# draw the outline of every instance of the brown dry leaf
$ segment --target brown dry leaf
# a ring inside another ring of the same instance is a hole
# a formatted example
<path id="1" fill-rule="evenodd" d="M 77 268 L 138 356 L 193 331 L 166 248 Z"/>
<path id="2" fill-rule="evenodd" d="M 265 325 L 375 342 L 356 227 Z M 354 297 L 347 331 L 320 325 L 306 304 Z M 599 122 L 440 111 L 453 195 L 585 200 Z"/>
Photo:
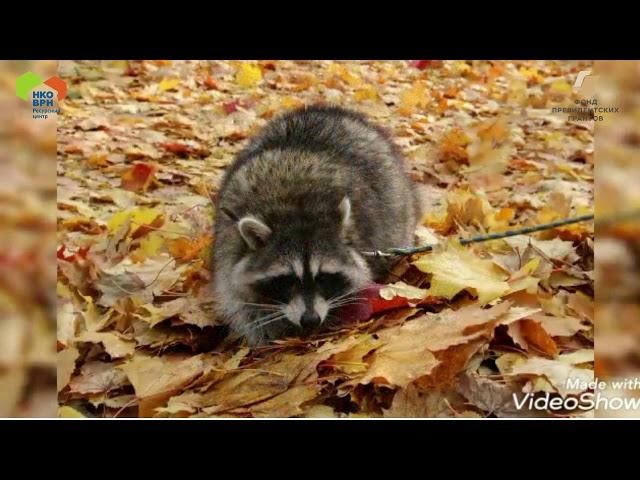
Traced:
<path id="1" fill-rule="evenodd" d="M 570 394 L 578 394 L 586 390 L 586 388 L 575 387 L 568 381 L 575 382 L 581 385 L 594 381 L 594 372 L 590 369 L 577 368 L 565 362 L 558 360 L 552 360 L 536 357 L 528 359 L 524 362 L 514 365 L 510 375 L 540 376 L 545 377 L 562 396 L 565 397 Z"/>
<path id="2" fill-rule="evenodd" d="M 584 324 L 582 320 L 576 317 L 565 316 L 559 317 L 541 314 L 534 314 L 529 316 L 530 319 L 540 323 L 541 325 L 548 334 L 553 337 L 567 337 L 572 336 L 580 331 L 586 330 L 591 327 Z"/>
<path id="3" fill-rule="evenodd" d="M 367 355 L 383 343 L 372 335 L 364 335 L 359 337 L 350 337 L 340 342 L 336 343 L 328 342 L 319 349 L 318 353 L 320 361 L 327 359 L 334 368 L 349 375 L 352 375 L 365 372 L 369 365 L 363 360 Z"/>
<path id="4" fill-rule="evenodd" d="M 415 335 L 412 331 L 403 330 L 401 326 L 393 328 L 380 332 L 379 336 L 385 344 L 374 352 L 371 363 L 364 376 L 358 379 L 356 383 L 363 384 L 380 381 L 393 385 L 403 387 L 417 378 L 427 374 L 437 365 L 438 361 L 430 350 L 425 346 L 420 337 Z"/>
<path id="5" fill-rule="evenodd" d="M 141 263 L 136 264 L 129 258 L 110 268 L 103 269 L 95 284 L 102 294 L 97 303 L 102 306 L 113 307 L 120 299 L 129 298 L 135 299 L 137 303 L 142 304 L 152 303 L 154 295 L 160 295 L 171 288 L 180 278 L 182 274 L 186 269 L 188 265 L 175 266 L 175 259 L 167 255 L 146 259 Z"/>
<path id="6" fill-rule="evenodd" d="M 79 325 L 77 313 L 72 303 L 70 302 L 58 302 L 57 319 L 57 339 L 59 343 L 66 346 L 69 345 L 78 332 Z M 4 338 L 10 338 L 7 334 Z M 6 352 L 7 348 L 2 350 Z M 5 325 L 9 325 L 8 321 Z"/>
<path id="7" fill-rule="evenodd" d="M 135 349 L 135 342 L 125 340 L 115 333 L 111 332 L 93 332 L 85 331 L 75 337 L 74 342 L 79 343 L 85 342 L 92 343 L 101 343 L 108 354 L 113 358 L 120 358 L 129 356 L 133 354 Z"/>
<path id="8" fill-rule="evenodd" d="M 593 323 L 594 319 L 594 301 L 590 298 L 584 294 L 580 292 L 576 292 L 569 295 L 567 306 L 580 316 L 585 319 L 592 323 Z"/>
<path id="9" fill-rule="evenodd" d="M 320 389 L 316 383 L 312 384 L 295 385 L 291 387 L 283 393 L 263 402 L 257 404 L 249 408 L 250 413 L 255 417 L 264 417 L 273 418 L 292 417 L 299 416 L 305 413 L 305 409 L 302 408 L 301 405 L 312 400 L 317 397 Z"/>
<path id="10" fill-rule="evenodd" d="M 446 310 L 438 314 L 429 314 L 410 321 L 405 324 L 377 332 L 382 345 L 372 354 L 367 371 L 364 376 L 346 383 L 345 386 L 381 381 L 394 385 L 404 386 L 420 377 L 428 375 L 441 361 L 431 352 L 436 352 L 483 337 L 490 337 L 495 327 L 502 323 L 506 324 L 526 316 L 531 310 L 519 309 L 509 312 L 511 305 L 509 301 L 489 309 L 483 309 L 478 305 L 469 305 L 456 311 Z M 442 355 L 452 362 L 453 374 L 446 365 L 438 378 L 442 381 L 456 374 L 463 367 L 470 356 L 480 347 L 481 343 L 477 343 L 458 350 L 452 350 L 449 357 Z"/>
<path id="11" fill-rule="evenodd" d="M 426 391 L 422 391 L 413 384 L 409 384 L 406 388 L 401 389 L 396 392 L 390 408 L 383 411 L 384 418 L 448 418 L 457 416 L 451 407 L 451 402 L 452 392 L 443 391 L 436 389 Z"/>
<path id="12" fill-rule="evenodd" d="M 155 408 L 163 405 L 173 395 L 177 393 L 196 378 L 203 373 L 206 365 L 202 355 L 191 357 L 165 355 L 160 357 L 154 357 L 138 355 L 128 362 L 119 367 L 126 375 L 133 386 L 139 401 L 140 416 L 146 417 L 153 416 Z"/>
<path id="13" fill-rule="evenodd" d="M 78 375 L 72 377 L 69 383 L 70 393 L 89 394 L 103 393 L 115 390 L 127 384 L 127 377 L 114 363 L 93 361 L 83 364 Z"/>
<path id="14" fill-rule="evenodd" d="M 508 326 L 508 332 L 515 342 L 523 348 L 529 350 L 530 346 L 533 350 L 554 358 L 558 353 L 558 347 L 553 339 L 539 322 L 531 319 L 523 319 Z"/>
<path id="15" fill-rule="evenodd" d="M 138 308 L 144 310 L 147 314 L 134 314 L 134 316 L 149 323 L 150 326 L 152 327 L 167 319 L 182 313 L 187 308 L 188 302 L 185 298 L 179 298 L 177 299 L 162 303 L 157 306 L 150 304 L 142 305 Z"/>
<path id="16" fill-rule="evenodd" d="M 423 346 L 433 352 L 444 350 L 452 346 L 468 342 L 486 334 L 482 327 L 488 324 L 495 326 L 501 317 L 507 313 L 511 307 L 511 302 L 504 302 L 494 307 L 485 310 L 478 305 L 474 304 L 455 310 L 446 310 L 437 314 L 426 314 L 408 322 L 401 327 L 406 334 L 418 339 Z"/>
<path id="17" fill-rule="evenodd" d="M 576 252 L 572 242 L 563 240 L 556 238 L 549 240 L 539 240 L 533 237 L 521 236 L 514 236 L 503 240 L 512 247 L 514 251 L 519 252 L 524 255 L 529 246 L 533 246 L 544 254 L 548 258 L 556 260 L 562 260 L 569 263 L 573 263 L 579 258 Z"/>
<path id="18" fill-rule="evenodd" d="M 486 343 L 484 339 L 480 339 L 465 344 L 452 346 L 445 350 L 439 351 L 435 355 L 439 363 L 429 374 L 416 380 L 415 384 L 422 388 L 443 387 L 448 387 L 453 381 L 456 376 L 466 368 L 470 358 L 478 352 L 481 348 Z"/>
<path id="19" fill-rule="evenodd" d="M 538 410 L 530 410 L 527 408 L 518 409 L 514 401 L 514 394 L 521 398 L 522 394 L 521 389 L 514 383 L 502 383 L 484 376 L 471 373 L 465 373 L 460 376 L 456 387 L 456 391 L 465 397 L 474 406 L 490 415 L 509 418 L 514 417 L 546 417 L 545 413 Z"/>
<path id="20" fill-rule="evenodd" d="M 264 401 L 288 390 L 292 382 L 300 373 L 314 355 L 300 356 L 288 354 L 272 359 L 269 363 L 255 364 L 248 368 L 228 374 L 224 379 L 214 385 L 209 391 L 202 393 L 188 391 L 169 400 L 166 409 L 159 409 L 158 412 L 173 414 L 180 412 L 191 412 L 201 411 L 207 414 L 216 414 Z"/>
<path id="21" fill-rule="evenodd" d="M 57 364 L 57 391 L 59 392 L 68 385 L 76 366 L 76 361 L 79 355 L 79 353 L 77 349 L 73 347 L 69 347 L 57 353 L 56 366 Z"/>

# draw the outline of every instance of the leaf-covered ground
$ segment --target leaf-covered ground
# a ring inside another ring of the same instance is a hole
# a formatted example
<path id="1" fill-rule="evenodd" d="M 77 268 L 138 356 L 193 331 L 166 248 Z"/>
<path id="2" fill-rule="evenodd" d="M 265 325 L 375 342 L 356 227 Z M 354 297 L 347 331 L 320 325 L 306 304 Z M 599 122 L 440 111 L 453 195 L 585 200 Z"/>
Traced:
<path id="1" fill-rule="evenodd" d="M 566 384 L 569 377 L 586 383 L 593 378 L 593 224 L 580 223 L 536 234 L 460 247 L 453 239 L 576 216 L 593 210 L 593 122 L 571 121 L 552 107 L 572 106 L 578 98 L 571 88 L 578 72 L 591 66 L 586 62 L 524 62 L 402 61 L 387 62 L 277 61 L 116 61 L 60 63 L 60 73 L 70 86 L 58 123 L 58 390 L 62 416 L 332 417 L 377 416 L 393 417 L 584 416 L 583 410 L 549 412 L 516 407 L 512 394 L 570 398 L 585 389 Z M 212 241 L 213 203 L 222 174 L 246 139 L 280 111 L 315 102 L 329 102 L 360 110 L 388 129 L 406 155 L 414 181 L 421 183 L 427 214 L 416 233 L 421 243 L 439 243 L 435 251 L 400 260 L 385 285 L 368 289 L 366 304 L 346 314 L 343 327 L 307 340 L 289 339 L 250 351 L 240 339 L 229 337 L 215 314 L 209 260 Z"/>

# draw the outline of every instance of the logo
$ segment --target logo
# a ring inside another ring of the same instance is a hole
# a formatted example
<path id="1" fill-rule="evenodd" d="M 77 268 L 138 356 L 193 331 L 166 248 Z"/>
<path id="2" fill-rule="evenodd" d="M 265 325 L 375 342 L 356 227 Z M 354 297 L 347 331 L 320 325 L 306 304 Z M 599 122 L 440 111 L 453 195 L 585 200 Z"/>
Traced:
<path id="1" fill-rule="evenodd" d="M 591 70 L 584 70 L 579 72 L 576 78 L 575 82 L 573 86 L 574 91 L 584 97 L 595 97 L 597 89 L 599 76 L 593 75 Z"/>
<path id="2" fill-rule="evenodd" d="M 567 120 L 573 122 L 604 121 L 609 113 L 620 113 L 622 107 L 608 106 L 616 100 L 607 96 L 599 95 L 600 76 L 592 74 L 592 70 L 581 70 L 577 75 L 573 86 L 574 102 L 575 106 L 558 106 L 552 108 L 552 113 L 559 113 L 568 114 Z M 605 101 L 605 105 L 599 104 L 599 101 Z"/>
<path id="3" fill-rule="evenodd" d="M 585 71 L 580 71 L 577 76 L 574 86 L 575 89 L 579 89 L 582 85 L 586 77 L 591 75 L 593 73 L 589 70 L 583 70 Z"/>
<path id="4" fill-rule="evenodd" d="M 16 79 L 16 96 L 25 101 L 29 101 L 29 95 L 31 92 L 31 101 L 33 109 L 33 118 L 40 118 L 47 119 L 49 114 L 55 113 L 59 113 L 55 100 L 56 96 L 58 102 L 65 98 L 67 94 L 67 87 L 65 82 L 57 76 L 53 76 L 44 81 L 41 77 L 31 72 L 27 72 Z"/>

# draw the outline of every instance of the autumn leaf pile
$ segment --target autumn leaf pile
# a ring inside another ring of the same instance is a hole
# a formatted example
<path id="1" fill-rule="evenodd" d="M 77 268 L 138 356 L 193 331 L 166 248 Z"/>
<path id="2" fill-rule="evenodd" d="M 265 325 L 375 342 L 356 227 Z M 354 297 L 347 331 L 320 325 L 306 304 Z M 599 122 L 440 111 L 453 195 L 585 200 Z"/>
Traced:
<path id="1" fill-rule="evenodd" d="M 70 86 L 58 124 L 58 390 L 62 416 L 229 417 L 448 417 L 577 416 L 583 411 L 551 412 L 515 408 L 513 393 L 567 398 L 583 391 L 567 385 L 567 379 L 593 380 L 593 225 L 585 222 L 534 234 L 461 247 L 455 238 L 537 224 L 593 212 L 593 123 L 572 121 L 551 108 L 573 105 L 576 98 L 571 86 L 578 72 L 589 67 L 587 62 L 444 62 L 423 60 L 387 62 L 277 61 L 128 61 L 60 63 L 60 73 Z M 420 243 L 438 243 L 435 251 L 400 260 L 384 284 L 367 289 L 365 304 L 346 314 L 343 326 L 309 339 L 287 339 L 253 350 L 229 334 L 216 316 L 210 285 L 213 203 L 222 174 L 246 140 L 270 118 L 287 109 L 319 102 L 335 103 L 362 111 L 389 130 L 407 158 L 412 178 L 421 185 L 426 214 L 416 233 Z"/>

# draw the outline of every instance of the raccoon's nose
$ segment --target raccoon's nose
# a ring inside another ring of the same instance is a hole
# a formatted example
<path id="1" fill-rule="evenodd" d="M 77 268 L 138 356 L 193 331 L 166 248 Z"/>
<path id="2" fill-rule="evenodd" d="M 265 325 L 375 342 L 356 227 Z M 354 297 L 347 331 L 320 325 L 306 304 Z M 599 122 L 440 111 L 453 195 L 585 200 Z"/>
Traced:
<path id="1" fill-rule="evenodd" d="M 314 311 L 305 311 L 300 320 L 303 330 L 309 331 L 319 326 L 321 322 L 320 316 Z"/>

